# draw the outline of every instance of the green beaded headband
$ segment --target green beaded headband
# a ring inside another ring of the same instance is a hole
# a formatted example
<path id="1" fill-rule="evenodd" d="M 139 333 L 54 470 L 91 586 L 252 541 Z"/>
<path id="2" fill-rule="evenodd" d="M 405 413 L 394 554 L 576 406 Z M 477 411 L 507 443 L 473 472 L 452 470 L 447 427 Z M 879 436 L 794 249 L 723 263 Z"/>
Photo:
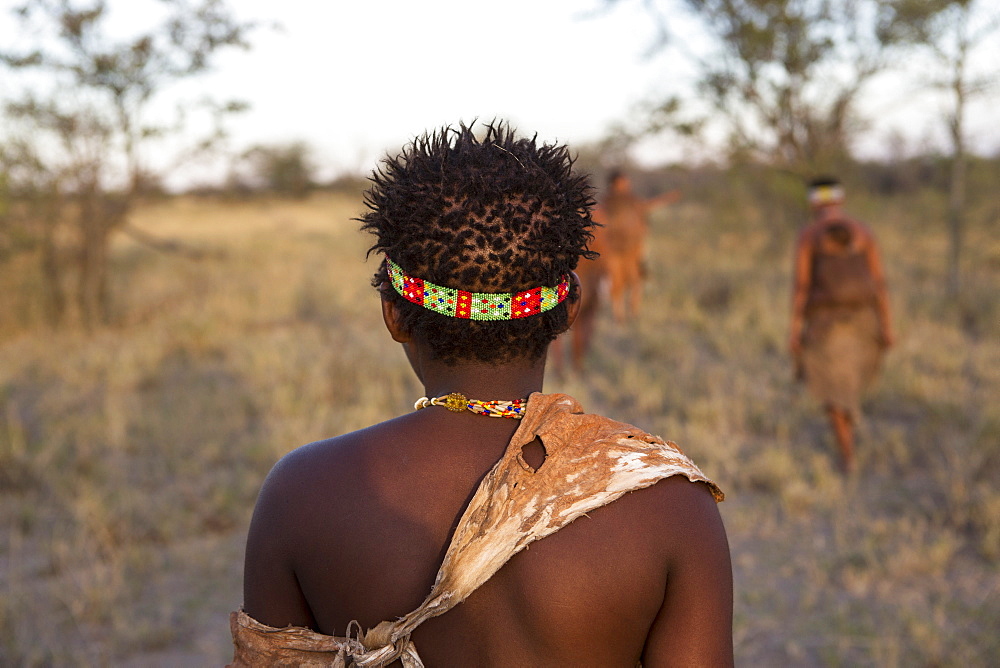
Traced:
<path id="1" fill-rule="evenodd" d="M 471 292 L 440 286 L 409 275 L 398 265 L 387 256 L 386 261 L 390 279 L 394 289 L 407 300 L 428 309 L 450 317 L 483 321 L 495 321 L 517 319 L 539 314 L 550 310 L 566 299 L 569 293 L 569 277 L 565 275 L 556 287 L 540 287 L 514 293 L 487 293 Z"/>

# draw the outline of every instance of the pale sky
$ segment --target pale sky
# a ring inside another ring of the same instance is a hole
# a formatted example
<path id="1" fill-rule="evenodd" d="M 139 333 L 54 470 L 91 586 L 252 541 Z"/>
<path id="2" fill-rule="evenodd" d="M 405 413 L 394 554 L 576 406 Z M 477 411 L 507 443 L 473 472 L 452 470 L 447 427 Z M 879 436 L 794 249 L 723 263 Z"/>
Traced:
<path id="1" fill-rule="evenodd" d="M 251 37 L 252 50 L 222 52 L 213 73 L 193 79 L 172 91 L 165 99 L 194 99 L 208 92 L 218 99 L 240 98 L 252 104 L 249 112 L 229 120 L 233 148 L 243 150 L 255 144 L 279 144 L 301 140 L 311 146 L 324 179 L 345 171 L 368 172 L 387 151 L 395 152 L 415 135 L 442 125 L 497 118 L 508 120 L 524 133 L 537 133 L 544 140 L 580 145 L 600 139 L 614 121 L 626 118 L 643 98 L 690 90 L 695 73 L 676 52 L 665 51 L 652 58 L 643 58 L 655 38 L 655 26 L 639 2 L 627 2 L 611 11 L 602 11 L 603 0 L 506 0 L 500 3 L 453 0 L 229 0 L 240 19 L 264 23 Z M 916 91 L 916 85 L 897 75 L 869 89 L 859 108 L 877 117 L 860 148 L 869 155 L 883 150 L 889 128 L 899 128 L 914 144 L 924 137 L 942 135 L 941 104 Z M 974 106 L 969 129 L 972 143 L 988 152 L 1000 149 L 1000 134 L 991 105 Z M 153 0 L 108 0 L 117 26 L 125 35 L 148 21 Z M 680 150 L 666 138 L 644 144 L 638 154 L 642 162 L 654 163 L 680 159 Z M 698 31 L 689 18 L 671 17 L 674 30 L 698 51 Z M 0 41 L 18 40 L 8 19 L 9 9 L 21 0 L 0 0 Z M 187 168 L 180 181 L 198 180 L 197 169 Z M 280 23 L 281 29 L 266 28 L 268 23 Z"/>
<path id="2" fill-rule="evenodd" d="M 282 23 L 283 30 L 259 30 L 252 51 L 227 53 L 216 74 L 202 81 L 215 95 L 249 98 L 253 110 L 230 124 L 238 143 L 304 140 L 316 148 L 317 157 L 332 170 L 367 170 L 388 150 L 395 151 L 415 135 L 445 124 L 500 118 L 509 120 L 524 133 L 538 133 L 544 140 L 576 143 L 597 140 L 614 120 L 621 117 L 665 75 L 662 64 L 641 57 L 655 36 L 651 21 L 636 7 L 626 7 L 594 17 L 601 0 L 506 0 L 501 3 L 449 0 L 394 1 L 390 0 L 240 0 L 234 4 L 242 17 Z"/>

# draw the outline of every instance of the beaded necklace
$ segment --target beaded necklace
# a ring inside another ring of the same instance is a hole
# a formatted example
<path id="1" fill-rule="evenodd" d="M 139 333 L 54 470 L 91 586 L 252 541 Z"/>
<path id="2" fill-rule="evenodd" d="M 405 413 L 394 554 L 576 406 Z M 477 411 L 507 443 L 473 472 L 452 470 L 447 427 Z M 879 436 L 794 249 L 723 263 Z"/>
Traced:
<path id="1" fill-rule="evenodd" d="M 522 418 L 528 399 L 519 399 L 511 401 L 501 401 L 497 400 L 487 401 L 469 399 L 460 393 L 451 393 L 437 398 L 422 397 L 415 402 L 414 409 L 418 410 L 432 406 L 442 406 L 453 412 L 462 412 L 467 410 L 474 413 L 491 417 L 518 419 Z"/>

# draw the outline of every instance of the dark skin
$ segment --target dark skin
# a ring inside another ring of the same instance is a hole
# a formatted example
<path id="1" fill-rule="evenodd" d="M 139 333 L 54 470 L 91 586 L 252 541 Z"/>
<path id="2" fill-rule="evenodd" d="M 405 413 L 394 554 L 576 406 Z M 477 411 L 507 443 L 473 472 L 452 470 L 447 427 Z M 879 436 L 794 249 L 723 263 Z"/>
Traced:
<path id="1" fill-rule="evenodd" d="M 793 272 L 792 316 L 789 338 L 789 348 L 793 358 L 800 356 L 805 317 L 805 309 L 808 299 L 814 249 L 822 244 L 827 252 L 846 252 L 856 250 L 863 252 L 871 276 L 876 286 L 876 307 L 880 325 L 880 339 L 883 346 L 891 347 L 895 340 L 890 321 L 888 297 L 881 257 L 874 236 L 867 227 L 853 220 L 845 220 L 842 206 L 838 202 L 812 206 L 813 221 L 800 232 L 796 243 Z M 842 222 L 849 224 L 854 234 L 854 248 L 837 249 L 829 240 L 824 238 L 823 232 L 831 222 Z"/>
<path id="2" fill-rule="evenodd" d="M 427 666 L 634 666 L 640 658 L 645 666 L 732 666 L 732 573 L 726 536 L 715 501 L 706 485 L 675 477 L 630 494 L 579 519 L 514 556 L 498 573 L 456 608 L 421 625 L 411 637 Z M 248 538 L 244 586 L 244 609 L 249 615 L 270 626 L 304 625 L 328 635 L 343 635 L 353 619 L 365 629 L 415 610 L 430 590 L 454 528 L 478 484 L 503 453 L 519 422 L 433 408 L 410 413 L 369 428 L 299 448 L 279 461 L 261 490 Z M 402 330 L 393 302 L 383 300 L 383 316 L 392 338 L 400 343 L 430 398 L 457 391 L 474 398 L 519 398 L 542 389 L 544 358 L 495 366 L 473 363 L 446 365 L 434 360 L 424 342 Z M 544 448 L 536 440 L 523 453 L 531 466 L 544 466 Z"/>
<path id="3" fill-rule="evenodd" d="M 561 338 L 571 338 L 571 358 L 574 370 L 583 372 L 585 358 L 596 329 L 596 322 L 601 299 L 601 281 L 610 273 L 615 274 L 611 277 L 612 307 L 618 320 L 625 320 L 625 282 L 629 283 L 632 316 L 639 312 L 640 290 L 637 283 L 644 277 L 644 255 L 642 238 L 645 234 L 649 214 L 657 208 L 679 201 L 681 194 L 678 190 L 672 190 L 649 199 L 632 198 L 633 215 L 624 217 L 627 222 L 638 223 L 632 234 L 638 235 L 634 253 L 622 261 L 615 257 L 616 251 L 605 246 L 604 238 L 607 233 L 606 228 L 598 228 L 588 248 L 600 254 L 595 260 L 582 260 L 577 267 L 582 283 L 583 305 L 570 336 Z M 611 180 L 610 189 L 613 194 L 627 196 L 632 195 L 632 184 L 627 176 L 621 175 Z M 552 350 L 555 372 L 560 378 L 563 374 L 563 356 L 561 340 L 556 340 Z M 609 224 L 606 211 L 599 206 L 593 213 L 594 220 L 604 226 Z M 634 272 L 631 281 L 621 275 L 622 264 L 630 265 Z"/>
<path id="4" fill-rule="evenodd" d="M 845 219 L 843 208 L 839 202 L 830 202 L 812 206 L 813 221 L 800 232 L 796 245 L 793 272 L 792 314 L 789 339 L 789 348 L 792 358 L 797 362 L 802 352 L 802 342 L 805 325 L 805 312 L 810 289 L 814 253 L 819 248 L 828 253 L 862 252 L 876 291 L 876 310 L 880 327 L 879 337 L 881 345 L 885 348 L 891 347 L 895 340 L 889 316 L 889 303 L 881 257 L 873 234 L 867 227 L 853 220 Z M 841 455 L 841 465 L 846 474 L 854 471 L 854 423 L 851 413 L 842 406 L 826 405 L 825 410 Z M 849 247 L 840 247 L 823 234 L 828 226 L 834 222 L 849 225 L 852 231 L 853 244 Z"/>
<path id="5" fill-rule="evenodd" d="M 652 211 L 680 199 L 680 191 L 673 190 L 649 199 L 640 199 L 634 195 L 630 179 L 624 175 L 619 175 L 609 183 L 610 196 L 593 212 L 593 219 L 605 227 L 598 228 L 596 242 L 601 248 L 602 257 L 598 261 L 608 277 L 612 309 L 616 321 L 624 322 L 627 316 L 634 317 L 640 313 L 642 290 L 642 281 L 645 277 L 645 241 L 649 225 L 649 216 Z"/>

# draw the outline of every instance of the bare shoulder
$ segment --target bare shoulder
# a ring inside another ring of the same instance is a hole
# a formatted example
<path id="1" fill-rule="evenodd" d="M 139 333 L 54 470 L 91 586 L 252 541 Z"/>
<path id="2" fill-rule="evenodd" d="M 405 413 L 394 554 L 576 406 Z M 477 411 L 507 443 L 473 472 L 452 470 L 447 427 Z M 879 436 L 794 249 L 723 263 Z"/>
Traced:
<path id="1" fill-rule="evenodd" d="M 307 530 L 309 525 L 323 518 L 325 509 L 336 508 L 342 496 L 358 493 L 357 486 L 368 460 L 369 444 L 378 441 L 380 432 L 384 434 L 386 422 L 335 437 L 317 441 L 295 448 L 280 458 L 264 480 L 254 511 L 253 526 L 268 536 L 274 537 L 280 534 L 290 540 L 293 533 Z"/>
<path id="2" fill-rule="evenodd" d="M 659 610 L 647 636 L 642 661 L 643 665 L 650 667 L 692 665 L 733 666 L 732 623 L 733 601 L 732 567 L 727 537 L 717 505 L 706 484 L 689 482 L 681 476 L 674 476 L 648 488 L 648 502 L 655 511 L 648 521 L 660 529 L 667 573 L 667 583 Z"/>
<path id="3" fill-rule="evenodd" d="M 728 555 L 728 546 L 718 505 L 708 484 L 698 481 L 690 481 L 683 475 L 675 475 L 624 496 L 610 506 L 612 512 L 620 517 L 615 519 L 629 526 L 632 530 L 647 531 L 656 536 L 659 546 L 668 562 L 693 556 L 701 550 L 724 550 Z"/>
<path id="4" fill-rule="evenodd" d="M 816 221 L 807 224 L 800 229 L 796 239 L 796 243 L 799 248 L 808 247 L 815 244 L 816 239 L 821 233 L 825 224 L 821 221 Z"/>
<path id="5" fill-rule="evenodd" d="M 292 450 L 279 459 L 264 481 L 255 506 L 248 533 L 245 561 L 244 586 L 244 606 L 248 614 L 265 623 L 277 626 L 289 624 L 319 628 L 302 590 L 298 575 L 304 558 L 325 552 L 319 545 L 318 536 L 335 536 L 349 529 L 356 513 L 356 499 L 369 495 L 365 488 L 368 445 L 379 438 L 379 425 L 370 428 L 307 444 Z"/>
<path id="6" fill-rule="evenodd" d="M 314 519 L 327 505 L 317 502 L 325 485 L 330 485 L 328 478 L 341 468 L 333 464 L 348 454 L 358 437 L 354 433 L 342 437 L 316 442 L 292 450 L 277 462 L 264 481 L 256 503 L 248 533 L 244 567 L 244 610 L 259 621 L 278 627 L 289 625 L 317 628 L 316 621 L 297 580 L 295 572 L 304 538 L 309 535 Z"/>
<path id="7" fill-rule="evenodd" d="M 695 521 L 707 513 L 713 516 L 718 516 L 718 504 L 709 485 L 701 481 L 692 481 L 682 474 L 678 474 L 664 479 L 645 489 L 645 493 L 650 497 L 650 501 L 660 510 L 670 509 L 676 511 L 684 511 L 680 514 L 691 516 Z"/>
<path id="8" fill-rule="evenodd" d="M 656 572 L 663 576 L 682 568 L 688 562 L 705 560 L 715 556 L 720 568 L 728 568 L 729 551 L 724 524 L 711 488 L 704 482 L 690 480 L 683 475 L 674 475 L 643 488 L 626 493 L 616 500 L 592 511 L 563 530 L 566 539 L 579 538 L 580 542 L 573 541 L 566 547 L 577 554 L 589 549 L 588 540 L 598 544 L 606 540 L 624 547 L 615 559 L 634 559 L 644 564 L 630 564 L 633 575 L 648 570 L 651 576 Z M 561 544 L 563 540 L 556 540 L 553 545 Z"/>
<path id="9" fill-rule="evenodd" d="M 643 665 L 672 665 L 657 661 L 671 645 L 685 657 L 725 656 L 731 644 L 731 569 L 725 531 L 710 487 L 704 482 L 692 482 L 682 475 L 675 475 L 628 493 L 591 511 L 517 555 L 483 588 L 488 592 L 504 587 L 531 602 L 519 617 L 528 620 L 531 633 L 556 647 L 567 643 L 589 648 L 591 662 L 565 665 L 612 665 L 623 656 L 643 654 Z M 695 634 L 692 628 L 697 624 L 703 628 Z M 651 643 L 653 635 L 661 644 Z M 706 662 L 687 665 L 714 665 Z M 681 635 L 691 630 L 691 638 Z"/>
<path id="10" fill-rule="evenodd" d="M 870 227 L 864 222 L 855 218 L 849 217 L 845 217 L 842 221 L 847 223 L 853 230 L 862 235 L 868 237 L 872 237 L 873 235 Z"/>
<path id="11" fill-rule="evenodd" d="M 310 443 L 296 448 L 283 455 L 274 465 L 264 481 L 261 494 L 262 500 L 268 496 L 276 494 L 296 496 L 304 492 L 310 483 L 318 482 L 317 478 L 321 477 L 339 460 L 350 458 L 352 452 L 364 442 L 365 438 L 364 430 Z"/>

